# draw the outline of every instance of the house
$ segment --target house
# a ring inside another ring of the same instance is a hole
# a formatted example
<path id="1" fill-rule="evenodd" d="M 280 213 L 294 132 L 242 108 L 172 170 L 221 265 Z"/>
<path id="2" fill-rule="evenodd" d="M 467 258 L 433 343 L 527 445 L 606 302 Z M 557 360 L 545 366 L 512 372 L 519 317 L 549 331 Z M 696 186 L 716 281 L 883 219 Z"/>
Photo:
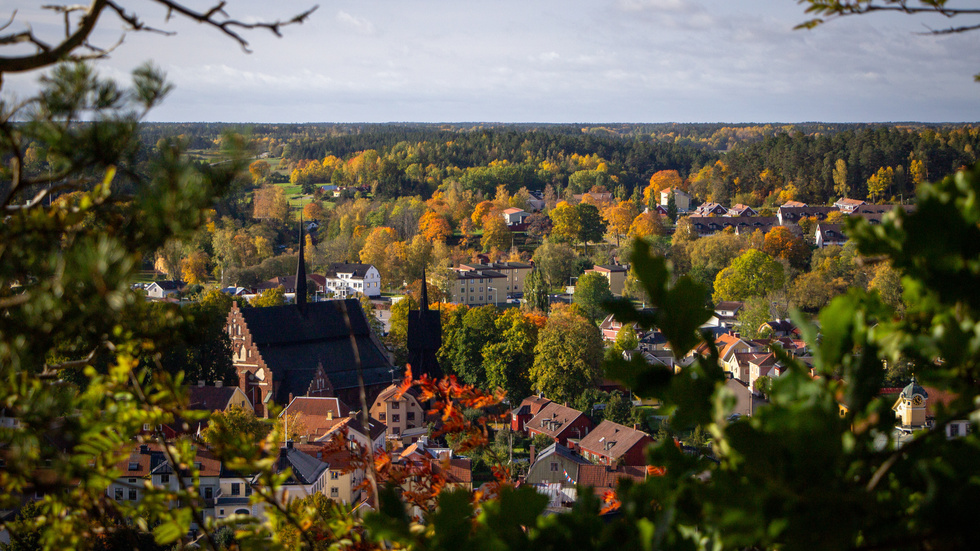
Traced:
<path id="1" fill-rule="evenodd" d="M 757 333 L 763 335 L 770 337 L 787 337 L 791 336 L 798 331 L 794 322 L 789 319 L 783 319 L 779 320 L 774 320 L 766 322 L 760 326 Z"/>
<path id="2" fill-rule="evenodd" d="M 164 280 L 150 283 L 145 289 L 148 297 L 154 299 L 160 299 L 172 297 L 179 297 L 181 291 L 185 285 L 182 281 L 176 280 Z"/>
<path id="3" fill-rule="evenodd" d="M 611 265 L 594 265 L 593 268 L 585 270 L 585 274 L 594 272 L 604 276 L 609 282 L 610 291 L 616 296 L 622 296 L 625 286 L 626 279 L 629 268 L 625 266 L 615 264 Z"/>
<path id="4" fill-rule="evenodd" d="M 600 206 L 611 203 L 614 199 L 613 193 L 609 192 L 589 192 L 582 194 L 573 194 L 573 203 L 578 203 L 585 202 L 593 205 Z"/>
<path id="5" fill-rule="evenodd" d="M 579 478 L 579 467 L 586 465 L 592 465 L 592 463 L 578 453 L 567 447 L 557 443 L 554 443 L 531 458 L 531 462 L 525 479 L 527 483 L 538 484 L 558 483 L 564 485 L 574 485 Z"/>
<path id="6" fill-rule="evenodd" d="M 522 209 L 513 207 L 502 210 L 502 215 L 507 225 L 511 226 L 523 224 L 526 218 L 530 216 L 530 214 Z"/>
<path id="7" fill-rule="evenodd" d="M 595 463 L 608 466 L 629 465 L 646 465 L 644 450 L 648 445 L 653 443 L 653 439 L 646 433 L 608 420 L 604 420 L 579 442 L 578 446 L 583 456 Z"/>
<path id="8" fill-rule="evenodd" d="M 705 217 L 714 216 L 725 216 L 730 210 L 720 204 L 712 202 L 706 202 L 698 206 L 694 211 L 692 215 L 695 216 Z"/>
<path id="9" fill-rule="evenodd" d="M 815 232 L 815 243 L 818 248 L 822 248 L 831 245 L 843 246 L 846 242 L 847 238 L 842 231 L 840 224 L 830 224 L 822 223 L 817 225 Z"/>
<path id="10" fill-rule="evenodd" d="M 497 271 L 489 269 L 474 269 L 462 266 L 453 269 L 454 279 L 450 284 L 450 302 L 472 306 L 480 306 L 488 304 L 499 304 L 501 299 L 506 300 L 507 292 L 503 289 L 509 286 L 507 276 Z"/>
<path id="11" fill-rule="evenodd" d="M 511 430 L 517 432 L 525 432 L 525 425 L 536 415 L 540 412 L 541 409 L 552 401 L 542 396 L 531 396 L 526 398 L 515 408 L 511 412 Z"/>
<path id="12" fill-rule="evenodd" d="M 252 405 L 240 388 L 236 386 L 224 386 L 222 381 L 216 381 L 214 386 L 205 385 L 203 381 L 199 381 L 198 385 L 189 387 L 189 409 L 209 411 L 226 411 L 234 406 L 252 410 Z"/>
<path id="13" fill-rule="evenodd" d="M 361 294 L 370 297 L 378 297 L 382 294 L 380 288 L 381 280 L 380 273 L 374 265 L 358 263 L 332 263 L 325 272 L 326 292 L 332 292 L 335 296 L 346 298 L 357 294 Z"/>
<path id="14" fill-rule="evenodd" d="M 660 192 L 660 205 L 667 207 L 669 203 L 670 196 L 673 195 L 676 207 L 678 212 L 687 212 L 690 210 L 691 196 L 684 191 L 678 188 L 666 188 Z"/>
<path id="15" fill-rule="evenodd" d="M 532 438 L 539 434 L 545 435 L 562 445 L 567 446 L 569 439 L 582 439 L 594 428 L 593 422 L 581 412 L 563 405 L 552 402 L 547 404 L 539 410 L 538 414 L 524 425 L 528 435 Z"/>
<path id="16" fill-rule="evenodd" d="M 751 207 L 740 203 L 735 205 L 729 209 L 726 215 L 731 217 L 750 216 L 757 216 L 758 212 Z"/>
<path id="17" fill-rule="evenodd" d="M 493 300 L 503 302 L 502 298 L 524 292 L 524 281 L 533 268 L 533 264 L 521 262 L 490 262 L 487 257 L 480 255 L 478 263 L 466 264 L 461 264 L 458 269 L 462 271 L 490 271 L 498 273 L 504 276 L 504 281 L 495 281 L 494 287 L 498 296 Z"/>
<path id="18" fill-rule="evenodd" d="M 234 297 L 244 297 L 245 295 L 252 294 L 251 290 L 243 287 L 231 286 L 233 287 L 227 287 L 220 289 L 221 293 Z"/>
<path id="19" fill-rule="evenodd" d="M 806 207 L 809 205 L 807 204 L 799 201 L 791 200 L 783 204 L 782 206 L 791 207 Z"/>
<path id="20" fill-rule="evenodd" d="M 721 301 L 715 307 L 713 316 L 703 325 L 710 326 L 725 327 L 730 329 L 735 327 L 738 323 L 738 316 L 745 304 L 740 301 Z"/>
<path id="21" fill-rule="evenodd" d="M 291 431 L 300 430 L 300 440 L 308 442 L 327 442 L 339 435 L 345 435 L 345 440 L 356 443 L 362 450 L 370 446 L 374 449 L 384 449 L 387 428 L 385 424 L 369 416 L 369 427 L 363 425 L 361 413 L 357 411 L 351 411 L 346 404 L 337 398 L 333 397 L 302 396 L 294 398 L 280 414 L 280 418 L 288 416 L 288 422 L 296 423 L 294 427 L 286 427 Z"/>
<path id="22" fill-rule="evenodd" d="M 858 207 L 868 204 L 864 201 L 847 198 L 842 198 L 833 204 L 835 207 L 845 214 L 850 214 L 854 213 Z"/>
<path id="23" fill-rule="evenodd" d="M 355 504 L 362 500 L 363 496 L 361 485 L 365 478 L 365 473 L 362 464 L 358 459 L 356 451 L 347 446 L 337 448 L 330 443 L 319 442 L 304 444 L 300 443 L 294 444 L 295 448 L 325 463 L 328 467 L 328 474 L 322 492 L 332 500 L 347 504 Z"/>
<path id="24" fill-rule="evenodd" d="M 930 395 L 922 386 L 918 385 L 914 377 L 912 381 L 902 390 L 892 408 L 899 422 L 899 429 L 906 432 L 910 432 L 928 427 L 926 403 Z"/>
<path id="25" fill-rule="evenodd" d="M 239 377 L 239 387 L 249 400 L 258 416 L 267 416 L 269 403 L 288 404 L 297 396 L 331 396 L 356 403 L 359 399 L 358 369 L 370 400 L 390 383 L 393 367 L 386 349 L 371 329 L 359 302 L 352 299 L 258 308 L 240 308 L 236 301 L 227 317 L 226 327 L 231 341 L 232 363 Z M 356 359 L 352 345 L 357 349 Z"/>
<path id="26" fill-rule="evenodd" d="M 754 415 L 758 408 L 768 404 L 767 400 L 753 391 L 747 383 L 735 378 L 730 377 L 726 380 L 725 387 L 735 395 L 736 401 L 735 407 L 731 415 L 740 417 L 744 416 L 748 417 Z"/>
<path id="27" fill-rule="evenodd" d="M 631 322 L 624 324 L 612 314 L 608 314 L 599 325 L 601 335 L 604 341 L 611 342 L 615 341 L 619 333 L 625 325 L 632 325 L 635 331 L 637 328 L 636 322 Z M 637 331 L 639 337 L 640 331 Z"/>
<path id="28" fill-rule="evenodd" d="M 369 411 L 371 417 L 387 425 L 390 438 L 400 439 L 402 433 L 406 430 L 425 426 L 425 411 L 417 397 L 415 387 L 411 388 L 401 396 L 397 396 L 398 392 L 398 385 L 392 384 L 383 390 L 374 401 Z"/>
<path id="29" fill-rule="evenodd" d="M 704 237 L 731 228 L 737 235 L 749 235 L 758 230 L 765 234 L 778 223 L 777 217 L 766 216 L 716 217 L 690 216 L 691 227 L 698 235 Z"/>
<path id="30" fill-rule="evenodd" d="M 838 207 L 814 206 L 791 206 L 787 203 L 777 209 L 777 217 L 779 225 L 786 226 L 793 225 L 797 225 L 802 218 L 816 218 L 817 221 L 825 220 L 832 213 L 841 211 Z"/>

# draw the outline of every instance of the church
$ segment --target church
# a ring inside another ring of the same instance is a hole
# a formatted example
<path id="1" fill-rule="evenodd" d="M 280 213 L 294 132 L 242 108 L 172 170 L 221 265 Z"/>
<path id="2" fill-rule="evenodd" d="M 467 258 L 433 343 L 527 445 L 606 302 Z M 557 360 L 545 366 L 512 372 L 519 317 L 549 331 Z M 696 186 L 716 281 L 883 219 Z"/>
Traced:
<path id="1" fill-rule="evenodd" d="M 268 417 L 270 402 L 284 406 L 297 396 L 323 396 L 340 398 L 343 402 L 355 406 L 360 403 L 358 371 L 360 371 L 369 405 L 378 393 L 391 383 L 396 370 L 385 347 L 374 333 L 358 300 L 352 299 L 307 303 L 307 278 L 302 245 L 299 252 L 295 303 L 281 306 L 258 308 L 240 307 L 236 301 L 229 313 L 226 326 L 231 342 L 232 362 L 239 379 L 239 387 L 253 406 L 257 416 Z M 304 243 L 301 226 L 300 243 Z"/>

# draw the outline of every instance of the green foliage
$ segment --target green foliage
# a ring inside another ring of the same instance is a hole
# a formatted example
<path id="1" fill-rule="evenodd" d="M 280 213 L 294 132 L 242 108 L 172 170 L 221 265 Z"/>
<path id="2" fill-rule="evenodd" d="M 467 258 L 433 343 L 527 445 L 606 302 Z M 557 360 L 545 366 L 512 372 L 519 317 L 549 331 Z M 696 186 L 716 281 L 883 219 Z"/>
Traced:
<path id="1" fill-rule="evenodd" d="M 601 375 L 600 363 L 602 358 L 603 346 L 598 328 L 585 317 L 572 308 L 555 308 L 540 335 L 534 351 L 534 362 L 530 375 L 532 387 L 555 401 L 573 401 L 575 397 L 586 389 L 595 386 Z"/>
<path id="2" fill-rule="evenodd" d="M 715 280 L 713 299 L 717 301 L 740 301 L 752 297 L 763 297 L 783 286 L 784 278 L 782 265 L 761 251 L 754 249 L 750 249 L 735 259 L 730 266 L 719 272 Z"/>
<path id="3" fill-rule="evenodd" d="M 605 221 L 602 217 L 598 208 L 590 203 L 578 203 L 575 208 L 578 213 L 580 227 L 578 237 L 579 241 L 585 243 L 602 241 L 605 234 L 607 225 Z"/>
<path id="4" fill-rule="evenodd" d="M 762 325 L 771 320 L 770 307 L 770 302 L 768 297 L 751 297 L 744 301 L 744 307 L 738 312 L 738 330 L 740 335 L 744 338 L 754 339 L 760 336 L 759 330 Z"/>
<path id="5" fill-rule="evenodd" d="M 284 288 L 281 285 L 277 287 L 264 290 L 251 300 L 251 306 L 256 307 L 266 307 L 281 306 L 286 303 Z"/>
<path id="6" fill-rule="evenodd" d="M 609 280 L 601 274 L 596 272 L 589 272 L 579 278 L 575 286 L 574 299 L 575 304 L 579 306 L 587 318 L 594 322 L 605 315 L 604 304 L 613 297 L 609 285 Z"/>
<path id="7" fill-rule="evenodd" d="M 527 310 L 540 312 L 546 314 L 550 306 L 550 301 L 548 289 L 540 270 L 535 266 L 527 276 L 524 283 L 524 302 L 522 306 Z"/>

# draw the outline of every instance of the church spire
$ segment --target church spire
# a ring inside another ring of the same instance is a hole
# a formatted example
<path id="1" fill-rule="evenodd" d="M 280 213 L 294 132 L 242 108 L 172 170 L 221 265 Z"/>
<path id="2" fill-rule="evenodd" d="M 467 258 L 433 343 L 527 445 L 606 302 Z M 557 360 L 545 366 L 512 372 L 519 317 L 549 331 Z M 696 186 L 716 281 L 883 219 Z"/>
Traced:
<path id="1" fill-rule="evenodd" d="M 421 289 L 420 294 L 420 311 L 427 311 L 429 308 L 429 302 L 427 290 L 427 282 L 426 277 L 425 268 L 423 265 Z"/>
<path id="2" fill-rule="evenodd" d="M 307 292 L 307 281 L 304 255 L 305 243 L 302 210 L 300 214 L 299 235 L 299 250 L 297 272 L 295 286 L 295 303 L 299 306 L 301 310 L 305 307 Z"/>

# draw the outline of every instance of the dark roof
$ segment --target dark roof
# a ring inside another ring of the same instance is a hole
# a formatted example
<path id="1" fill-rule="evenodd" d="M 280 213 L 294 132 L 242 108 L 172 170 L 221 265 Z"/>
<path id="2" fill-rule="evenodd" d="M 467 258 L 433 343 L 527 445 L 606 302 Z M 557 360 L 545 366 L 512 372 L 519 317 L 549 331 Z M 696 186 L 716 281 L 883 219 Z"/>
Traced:
<path id="1" fill-rule="evenodd" d="M 790 207 L 785 205 L 778 208 L 780 218 L 785 222 L 796 222 L 805 217 L 816 217 L 821 220 L 825 219 L 831 212 L 840 212 L 839 208 L 832 206 L 831 207 L 821 206 Z"/>
<path id="2" fill-rule="evenodd" d="M 628 270 L 627 266 L 617 265 L 600 265 L 596 264 L 598 265 L 594 265 L 593 270 L 602 270 L 612 272 L 627 272 Z"/>
<path id="3" fill-rule="evenodd" d="M 615 460 L 620 458 L 636 445 L 645 442 L 652 442 L 651 438 L 646 433 L 608 420 L 604 420 L 579 442 L 579 446 L 583 449 L 598 455 L 602 455 Z"/>
<path id="4" fill-rule="evenodd" d="M 308 303 L 302 311 L 295 305 L 240 309 L 241 314 L 252 338 L 266 364 L 273 373 L 275 381 L 282 381 L 274 397 L 277 404 L 289 403 L 289 395 L 300 396 L 306 394 L 318 368 L 322 367 L 335 390 L 354 388 L 358 386 L 357 373 L 350 337 L 353 333 L 361 362 L 363 379 L 366 386 L 382 385 L 390 382 L 392 366 L 386 353 L 372 336 L 370 327 L 359 302 L 355 299 Z M 349 332 L 344 317 L 345 310 L 350 323 Z"/>
<path id="5" fill-rule="evenodd" d="M 456 268 L 455 273 L 457 279 L 468 279 L 491 278 L 503 278 L 507 276 L 497 271 L 488 269 L 470 270 Z"/>
<path id="6" fill-rule="evenodd" d="M 744 302 L 740 301 L 720 301 L 715 307 L 715 311 L 725 310 L 726 311 L 735 311 L 739 310 L 744 307 Z"/>
<path id="7" fill-rule="evenodd" d="M 362 278 L 366 276 L 367 270 L 374 266 L 370 264 L 352 263 L 333 263 L 326 269 L 326 277 L 336 278 L 338 274 L 351 274 L 357 278 Z"/>
<path id="8" fill-rule="evenodd" d="M 821 234 L 823 241 L 837 242 L 846 240 L 846 236 L 842 232 L 840 224 L 828 224 L 822 223 L 817 226 L 817 231 Z"/>
<path id="9" fill-rule="evenodd" d="M 163 280 L 151 283 L 155 284 L 164 290 L 181 290 L 184 286 L 184 282 L 177 280 Z"/>
<path id="10" fill-rule="evenodd" d="M 275 465 L 275 472 L 281 473 L 288 468 L 292 468 L 292 476 L 287 480 L 286 484 L 294 484 L 309 485 L 315 483 L 329 467 L 328 464 L 310 455 L 292 447 L 285 447 L 280 449 L 279 457 Z"/>
<path id="11" fill-rule="evenodd" d="M 902 398 L 911 399 L 916 393 L 924 397 L 922 398 L 929 399 L 929 394 L 923 387 L 919 385 L 914 376 L 910 383 L 902 390 L 901 395 Z"/>
<path id="12" fill-rule="evenodd" d="M 533 396 L 525 398 L 518 407 L 511 412 L 516 415 L 536 415 L 540 410 L 540 409 L 552 401 L 543 397 Z"/>
<path id="13" fill-rule="evenodd" d="M 190 409 L 213 411 L 224 410 L 228 404 L 237 387 L 194 386 L 189 388 L 189 399 Z"/>
<path id="14" fill-rule="evenodd" d="M 535 463 L 545 459 L 554 455 L 558 455 L 581 465 L 591 465 L 591 462 L 569 448 L 556 442 L 546 448 L 536 456 Z"/>
<path id="15" fill-rule="evenodd" d="M 283 411 L 280 415 L 281 416 L 288 411 L 292 415 L 302 414 L 312 416 L 321 416 L 326 417 L 329 413 L 335 418 L 346 417 L 350 412 L 350 408 L 338 398 L 334 397 L 320 397 L 298 396 L 293 399 Z"/>

